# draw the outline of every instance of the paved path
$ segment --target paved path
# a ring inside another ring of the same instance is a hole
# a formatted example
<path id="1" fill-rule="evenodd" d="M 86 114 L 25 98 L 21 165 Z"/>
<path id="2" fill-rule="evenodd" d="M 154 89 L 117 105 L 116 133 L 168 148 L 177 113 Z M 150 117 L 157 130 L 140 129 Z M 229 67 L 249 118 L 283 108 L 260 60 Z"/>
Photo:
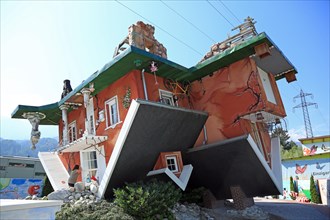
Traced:
<path id="1" fill-rule="evenodd" d="M 281 217 L 282 219 L 295 220 L 330 220 L 330 207 L 323 205 L 319 204 L 301 203 L 293 201 L 286 200 L 272 199 L 255 199 L 255 204 L 262 209 L 267 212 L 274 215 Z"/>
<path id="2" fill-rule="evenodd" d="M 301 203 L 293 201 L 287 200 L 274 199 L 254 198 L 255 204 L 258 207 L 269 214 L 269 220 L 330 220 L 330 207 L 325 205 L 305 203 Z M 224 220 L 240 220 L 246 218 L 238 218 L 230 217 L 226 214 L 228 209 L 229 210 L 233 208 L 221 206 L 223 207 L 214 208 L 212 211 L 213 216 L 217 219 Z"/>

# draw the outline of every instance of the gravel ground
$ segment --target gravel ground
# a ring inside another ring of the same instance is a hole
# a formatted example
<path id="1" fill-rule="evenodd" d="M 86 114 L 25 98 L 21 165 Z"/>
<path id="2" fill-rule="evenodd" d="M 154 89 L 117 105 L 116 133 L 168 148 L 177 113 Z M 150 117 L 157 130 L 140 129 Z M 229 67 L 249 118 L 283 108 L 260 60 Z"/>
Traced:
<path id="1" fill-rule="evenodd" d="M 239 220 L 244 219 L 267 220 L 330 220 L 330 207 L 323 205 L 316 204 L 302 203 L 286 200 L 274 199 L 254 198 L 255 206 L 252 207 L 251 210 L 245 210 L 245 212 L 236 212 L 233 208 L 220 205 L 220 206 L 211 210 L 208 210 L 208 213 L 216 219 L 223 220 Z M 252 214 L 248 215 L 252 212 Z"/>

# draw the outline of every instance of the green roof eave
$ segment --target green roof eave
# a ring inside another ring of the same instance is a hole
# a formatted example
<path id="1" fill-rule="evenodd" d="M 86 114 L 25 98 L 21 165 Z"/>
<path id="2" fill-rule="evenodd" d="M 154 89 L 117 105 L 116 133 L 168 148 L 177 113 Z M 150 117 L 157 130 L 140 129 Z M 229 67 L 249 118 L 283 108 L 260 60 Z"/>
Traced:
<path id="1" fill-rule="evenodd" d="M 97 94 L 111 84 L 132 70 L 140 70 L 145 69 L 146 72 L 150 72 L 149 67 L 151 61 L 157 62 L 158 68 L 157 75 L 167 78 L 171 75 L 179 75 L 188 71 L 188 69 L 176 63 L 132 46 L 130 46 L 124 51 L 108 63 L 102 68 L 94 73 L 58 102 L 41 106 L 34 106 L 18 105 L 12 114 L 12 118 L 23 119 L 23 113 L 28 112 L 40 112 L 46 115 L 45 119 L 41 120 L 40 125 L 57 125 L 59 120 L 61 119 L 61 111 L 59 107 L 67 102 L 73 96 L 80 92 L 84 88 L 89 86 L 89 83 L 94 83 L 95 91 L 91 94 L 93 95 Z M 72 109 L 68 109 L 69 113 Z"/>
<path id="2" fill-rule="evenodd" d="M 229 65 L 235 62 L 255 54 L 254 47 L 262 43 L 266 42 L 270 47 L 274 48 L 275 53 L 265 59 L 259 60 L 256 59 L 257 65 L 271 72 L 276 69 L 275 79 L 279 79 L 284 77 L 283 73 L 287 70 L 297 73 L 295 68 L 265 33 L 260 34 L 238 45 L 212 57 L 188 69 L 185 67 L 169 60 L 132 46 L 130 46 L 124 51 L 85 80 L 77 87 L 66 96 L 58 102 L 42 106 L 31 106 L 19 105 L 12 114 L 12 118 L 22 118 L 23 113 L 28 112 L 40 112 L 45 114 L 46 118 L 40 121 L 40 125 L 57 125 L 61 117 L 61 111 L 59 107 L 67 102 L 84 88 L 89 87 L 89 83 L 94 83 L 94 91 L 91 95 L 96 95 L 108 86 L 113 83 L 126 74 L 134 70 L 144 70 L 150 73 L 150 65 L 152 61 L 156 61 L 158 68 L 156 74 L 161 77 L 168 78 L 178 81 L 193 81 L 198 80 L 210 74 L 219 69 Z M 281 66 L 282 62 L 285 64 L 283 68 L 277 69 L 274 67 Z M 68 111 L 72 111 L 71 107 Z"/>
<path id="3" fill-rule="evenodd" d="M 61 117 L 61 111 L 58 106 L 58 102 L 50 104 L 41 106 L 36 106 L 18 105 L 16 108 L 13 112 L 11 116 L 12 118 L 23 119 L 24 119 L 23 114 L 29 112 L 40 112 L 46 115 L 46 118 L 41 120 L 40 123 L 40 125 L 57 125 Z"/>
<path id="4" fill-rule="evenodd" d="M 89 83 L 94 83 L 95 90 L 92 94 L 94 95 L 97 94 L 111 84 L 129 72 L 133 70 L 140 70 L 145 69 L 146 72 L 150 72 L 149 67 L 151 61 L 155 61 L 158 66 L 158 71 L 155 73 L 159 76 L 167 78 L 171 75 L 179 75 L 188 72 L 188 68 L 182 66 L 169 60 L 142 50 L 133 46 L 127 47 L 127 49 L 117 56 L 98 71 L 93 74 L 72 91 L 59 102 L 59 106 L 65 103 L 65 102 L 84 88 L 89 86 Z"/>

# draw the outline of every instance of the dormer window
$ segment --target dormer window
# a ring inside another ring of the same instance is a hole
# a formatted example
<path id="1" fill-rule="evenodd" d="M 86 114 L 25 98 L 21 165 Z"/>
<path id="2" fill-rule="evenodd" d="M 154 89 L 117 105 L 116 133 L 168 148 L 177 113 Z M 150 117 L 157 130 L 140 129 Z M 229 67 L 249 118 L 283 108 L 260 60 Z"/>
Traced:
<path id="1" fill-rule="evenodd" d="M 175 156 L 166 156 L 166 158 L 167 168 L 174 173 L 179 171 L 177 161 L 177 157 Z"/>
<path id="2" fill-rule="evenodd" d="M 173 97 L 173 93 L 163 90 L 159 90 L 160 102 L 168 105 L 175 106 L 175 103 Z"/>

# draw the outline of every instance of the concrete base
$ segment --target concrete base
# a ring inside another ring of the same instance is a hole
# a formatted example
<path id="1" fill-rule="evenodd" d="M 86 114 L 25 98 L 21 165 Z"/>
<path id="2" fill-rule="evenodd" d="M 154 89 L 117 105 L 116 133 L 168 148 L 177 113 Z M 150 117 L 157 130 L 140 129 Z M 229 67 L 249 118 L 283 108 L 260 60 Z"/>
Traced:
<path id="1" fill-rule="evenodd" d="M 63 202 L 58 200 L 19 200 L 5 199 L 1 199 L 0 202 L 1 211 L 0 214 L 0 219 L 27 219 L 36 220 L 40 219 L 44 220 L 49 219 L 55 219 L 56 212 L 60 210 Z"/>

